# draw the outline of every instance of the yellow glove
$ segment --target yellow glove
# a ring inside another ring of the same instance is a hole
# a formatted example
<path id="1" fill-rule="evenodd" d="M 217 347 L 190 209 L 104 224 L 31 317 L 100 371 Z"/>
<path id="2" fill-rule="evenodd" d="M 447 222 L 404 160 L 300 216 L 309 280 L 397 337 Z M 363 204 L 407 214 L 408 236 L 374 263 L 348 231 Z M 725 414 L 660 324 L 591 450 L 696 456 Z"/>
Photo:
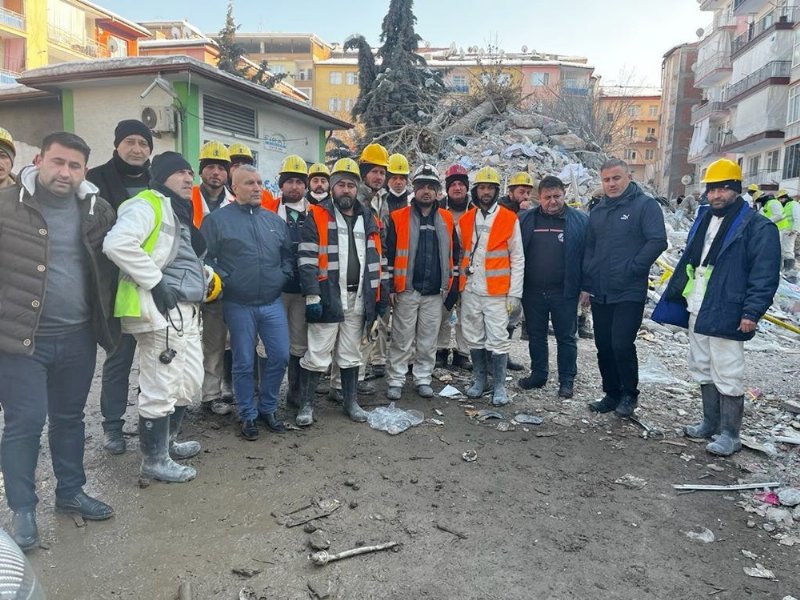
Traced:
<path id="1" fill-rule="evenodd" d="M 222 290 L 222 285 L 220 277 L 214 272 L 212 272 L 209 283 L 207 285 L 207 292 L 204 301 L 206 303 L 212 302 L 218 298 L 221 294 Z"/>

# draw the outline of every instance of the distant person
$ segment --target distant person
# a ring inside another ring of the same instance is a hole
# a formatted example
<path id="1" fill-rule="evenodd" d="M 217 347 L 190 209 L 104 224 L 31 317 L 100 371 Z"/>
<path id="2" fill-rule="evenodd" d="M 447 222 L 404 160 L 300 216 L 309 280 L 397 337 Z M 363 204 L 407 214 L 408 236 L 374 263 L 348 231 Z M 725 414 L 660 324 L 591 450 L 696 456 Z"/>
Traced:
<path id="1" fill-rule="evenodd" d="M 16 148 L 12 136 L 8 131 L 0 126 L 0 189 L 12 186 L 16 184 L 16 179 L 12 172 L 16 155 Z"/>
<path id="2" fill-rule="evenodd" d="M 410 169 L 407 158 L 402 154 L 392 154 L 388 159 L 386 188 L 387 192 L 386 197 L 390 213 L 409 205 L 413 195 L 408 188 Z"/>
<path id="3" fill-rule="evenodd" d="M 519 213 L 532 208 L 531 198 L 534 188 L 534 183 L 533 179 L 529 173 L 522 171 L 512 174 L 512 176 L 508 181 L 507 194 L 498 200 L 499 204 L 515 213 Z"/>
<path id="4" fill-rule="evenodd" d="M 318 204 L 330 198 L 330 194 L 329 190 L 330 186 L 330 172 L 327 166 L 322 163 L 314 163 L 309 167 L 308 176 L 308 186 L 306 194 L 306 199 L 309 204 Z"/>

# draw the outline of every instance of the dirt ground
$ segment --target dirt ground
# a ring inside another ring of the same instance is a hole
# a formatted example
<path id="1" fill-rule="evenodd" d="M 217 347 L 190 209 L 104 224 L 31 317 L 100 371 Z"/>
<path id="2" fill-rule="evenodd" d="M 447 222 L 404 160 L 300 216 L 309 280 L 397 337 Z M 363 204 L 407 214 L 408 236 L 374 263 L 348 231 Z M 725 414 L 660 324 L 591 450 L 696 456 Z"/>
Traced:
<path id="1" fill-rule="evenodd" d="M 569 403 L 555 399 L 555 381 L 542 391 L 518 392 L 505 415 L 527 412 L 543 416 L 545 424 L 501 432 L 491 420 L 480 424 L 466 416 L 461 402 L 441 399 L 421 400 L 409 390 L 399 404 L 444 421 L 444 426 L 426 422 L 395 437 L 348 421 L 336 404 L 320 399 L 313 428 L 277 435 L 264 432 L 256 443 L 242 440 L 233 419 L 195 411 L 184 426 L 185 438 L 200 440 L 205 450 L 192 462 L 199 474 L 193 483 L 137 485 L 139 456 L 134 436 L 125 455 L 111 458 L 101 448 L 98 372 L 87 409 L 87 490 L 109 502 L 117 511 L 113 520 L 78 527 L 71 517 L 53 514 L 53 477 L 45 449 L 40 463 L 39 478 L 42 501 L 37 512 L 44 545 L 29 555 L 51 600 L 130 599 L 173 600 L 182 582 L 191 582 L 194 600 L 236 600 L 245 586 L 254 592 L 241 598 L 304 599 L 325 596 L 341 599 L 689 599 L 781 598 L 800 594 L 799 549 L 780 546 L 761 529 L 747 527 L 748 514 L 736 505 L 738 493 L 701 492 L 679 495 L 671 483 L 732 483 L 746 475 L 734 461 L 709 457 L 702 448 L 668 432 L 667 440 L 641 439 L 638 426 L 615 417 L 590 415 L 584 404 L 598 396 L 593 342 L 581 340 L 576 398 Z M 304 506 L 314 499 L 339 499 L 342 508 L 314 522 L 331 542 L 331 552 L 384 542 L 400 542 L 399 550 L 354 557 L 319 568 L 309 561 L 309 535 L 302 526 L 286 528 L 274 517 Z M 755 565 L 741 550 L 757 554 L 759 563 L 774 571 L 777 581 L 751 578 L 742 569 Z M 687 538 L 684 531 L 712 529 L 718 541 L 707 545 Z M 628 473 L 647 481 L 643 489 L 630 489 L 614 481 Z M 366 405 L 384 404 L 382 380 L 379 395 L 363 398 Z M 751 383 L 768 389 L 753 364 Z M 477 451 L 477 462 L 464 462 L 462 452 Z M 513 354 L 522 359 L 525 345 L 516 341 Z M 643 385 L 643 413 L 647 414 L 648 385 Z M 5 507 L 0 518 L 7 524 L 11 515 Z M 686 364 L 684 359 L 675 362 L 676 373 Z M 233 570 L 255 573 L 248 578 Z M 132 405 L 127 418 L 136 419 Z"/>

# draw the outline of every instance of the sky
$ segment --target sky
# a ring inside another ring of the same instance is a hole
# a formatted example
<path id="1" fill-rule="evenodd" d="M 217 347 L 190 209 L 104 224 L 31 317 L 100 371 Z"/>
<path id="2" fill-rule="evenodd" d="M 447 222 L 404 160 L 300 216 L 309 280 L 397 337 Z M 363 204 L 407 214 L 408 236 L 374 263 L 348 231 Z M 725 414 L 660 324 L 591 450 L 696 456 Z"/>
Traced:
<path id="1" fill-rule="evenodd" d="M 467 0 L 415 0 L 413 9 L 417 19 L 416 32 L 434 47 L 447 47 L 454 41 L 458 47 L 498 45 L 509 52 L 519 52 L 524 44 L 529 50 L 587 57 L 604 85 L 616 84 L 659 87 L 662 55 L 676 45 L 697 40 L 696 31 L 711 22 L 713 13 L 699 11 L 697 0 L 563 0 L 494 0 L 490 2 Z M 390 0 L 347 1 L 307 0 L 300 2 L 269 0 L 234 0 L 234 17 L 242 32 L 273 31 L 316 34 L 328 43 L 343 42 L 350 34 L 360 33 L 373 45 L 378 45 L 381 25 Z M 207 33 L 216 33 L 224 24 L 228 0 L 136 0 L 94 0 L 98 4 L 132 21 L 185 20 Z"/>

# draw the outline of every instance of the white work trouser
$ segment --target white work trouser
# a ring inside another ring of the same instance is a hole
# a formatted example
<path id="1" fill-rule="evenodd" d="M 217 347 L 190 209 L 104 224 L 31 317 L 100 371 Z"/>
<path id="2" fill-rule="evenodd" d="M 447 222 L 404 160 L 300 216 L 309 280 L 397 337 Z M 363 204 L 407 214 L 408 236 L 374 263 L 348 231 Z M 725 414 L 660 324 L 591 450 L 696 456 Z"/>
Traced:
<path id="1" fill-rule="evenodd" d="M 167 328 L 154 331 L 134 334 L 138 344 L 140 366 L 139 379 L 140 392 L 138 402 L 138 409 L 141 416 L 150 419 L 156 419 L 170 415 L 176 406 L 188 406 L 200 391 L 204 373 L 202 343 L 200 325 L 199 305 L 181 302 L 169 312 L 172 323 Z M 158 358 L 167 348 L 167 331 L 169 331 L 168 347 L 176 352 L 170 363 L 165 364 Z M 182 329 L 181 336 L 177 328 Z"/>
<path id="2" fill-rule="evenodd" d="M 347 306 L 344 311 L 344 321 L 337 323 L 308 323 L 308 348 L 300 362 L 302 368 L 315 372 L 325 372 L 331 364 L 332 359 L 339 368 L 349 368 L 361 366 L 361 341 L 364 324 L 364 314 L 363 299 L 354 292 L 347 292 Z"/>
<path id="3" fill-rule="evenodd" d="M 690 314 L 689 325 L 689 351 L 688 366 L 691 377 L 699 384 L 713 383 L 721 394 L 731 396 L 740 396 L 744 394 L 744 342 L 717 337 L 701 335 L 694 332 L 696 314 Z"/>
<path id="4" fill-rule="evenodd" d="M 510 350 L 510 342 L 507 329 L 509 321 L 506 296 L 486 296 L 464 291 L 461 296 L 461 315 L 463 319 L 463 333 L 470 350 L 477 349 L 484 349 L 494 354 L 508 354 Z"/>
<path id="5" fill-rule="evenodd" d="M 217 300 L 201 305 L 202 319 L 202 344 L 204 375 L 202 385 L 202 402 L 208 402 L 220 399 L 224 391 L 224 358 L 228 337 L 228 331 L 222 313 L 222 300 Z M 172 333 L 169 341 L 172 343 Z"/>
<path id="6" fill-rule="evenodd" d="M 452 329 L 455 329 L 455 348 L 460 355 L 469 356 L 469 348 L 464 337 L 462 326 L 463 322 L 461 304 L 459 301 L 454 308 L 449 311 L 442 304 L 442 316 L 438 336 L 437 345 L 437 349 L 442 350 L 451 348 L 451 337 Z M 456 323 L 454 327 L 451 325 L 450 318 L 454 312 L 456 316 Z"/>
<path id="7" fill-rule="evenodd" d="M 788 260 L 795 259 L 795 239 L 796 235 L 789 235 L 792 230 L 780 230 L 780 240 L 783 260 Z"/>
<path id="8" fill-rule="evenodd" d="M 389 346 L 387 370 L 389 386 L 401 387 L 405 381 L 408 365 L 413 355 L 414 361 L 413 373 L 415 385 L 430 385 L 435 361 L 437 336 L 442 317 L 442 299 L 440 294 L 423 296 L 418 292 L 413 290 L 397 294 L 394 309 L 391 341 Z"/>
<path id="9" fill-rule="evenodd" d="M 301 293 L 283 293 L 282 298 L 287 317 L 289 332 L 289 347 L 291 356 L 300 357 L 304 356 L 308 348 L 308 330 L 305 312 L 305 299 Z"/>

